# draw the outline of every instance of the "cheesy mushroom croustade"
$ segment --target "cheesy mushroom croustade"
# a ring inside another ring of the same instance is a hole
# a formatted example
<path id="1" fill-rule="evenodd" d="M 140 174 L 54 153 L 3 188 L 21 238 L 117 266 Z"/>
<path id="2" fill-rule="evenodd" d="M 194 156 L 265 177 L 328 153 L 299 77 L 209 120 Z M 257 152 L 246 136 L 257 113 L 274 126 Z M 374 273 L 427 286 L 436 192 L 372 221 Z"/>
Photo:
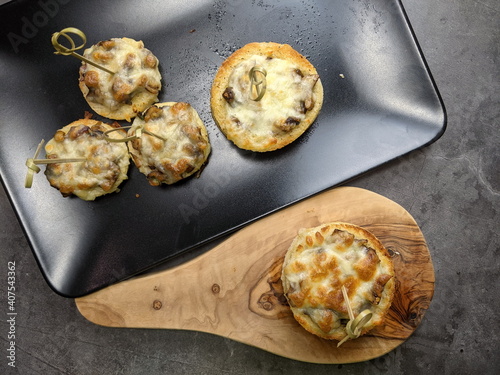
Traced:
<path id="1" fill-rule="evenodd" d="M 119 186 L 127 177 L 128 168 L 130 163 L 130 158 L 126 144 L 110 142 L 105 139 L 103 133 L 116 128 L 97 120 L 86 118 L 74 122 L 57 131 L 54 136 L 45 146 L 45 151 L 48 159 L 64 159 L 81 158 L 85 161 L 47 164 L 45 174 L 51 186 L 57 188 L 63 196 L 75 195 L 84 200 L 91 201 L 100 196 L 117 191 Z M 117 134 L 113 131 L 109 137 L 123 138 L 124 134 Z"/>
<path id="2" fill-rule="evenodd" d="M 158 186 L 162 184 L 172 184 L 199 171 L 208 158 L 211 149 L 207 131 L 197 112 L 190 104 L 181 102 L 177 103 L 171 102 L 167 103 L 161 103 L 151 106 L 141 117 L 136 117 L 128 133 L 129 136 L 134 136 L 140 127 L 143 135 L 129 142 L 129 149 L 134 163 L 147 178 L 151 186 Z"/>
<path id="3" fill-rule="evenodd" d="M 361 335 L 382 323 L 391 305 L 395 290 L 395 280 L 394 267 L 386 249 L 376 237 L 365 229 L 346 223 L 331 223 L 313 228 L 301 230 L 292 243 L 285 257 L 282 273 L 282 280 L 284 292 L 296 320 L 309 332 L 326 339 L 342 340 L 346 335 L 346 325 L 349 320 L 347 305 L 342 292 L 342 286 L 345 286 L 354 315 L 356 316 L 364 310 L 369 310 L 373 316 L 362 329 Z"/>
<path id="4" fill-rule="evenodd" d="M 84 51 L 84 57 L 116 73 L 111 74 L 83 61 L 80 69 L 79 86 L 86 100 L 92 109 L 100 115 L 112 119 L 129 121 L 139 113 L 158 100 L 158 94 L 161 88 L 161 76 L 158 69 L 159 62 L 152 52 L 145 48 L 143 42 L 127 38 L 115 38 L 99 42 Z"/>
<path id="5" fill-rule="evenodd" d="M 235 52 L 223 62 L 214 79 L 211 91 L 211 106 L 214 119 L 227 138 L 240 148 L 260 152 L 276 150 L 290 144 L 306 131 L 319 114 L 323 101 L 323 88 L 316 69 L 307 59 L 288 45 L 273 43 L 250 43 Z M 264 84 L 254 85 L 265 79 L 265 90 L 262 98 L 258 98 L 257 86 L 262 89 Z M 252 74 L 254 74 L 254 80 L 252 85 Z"/>

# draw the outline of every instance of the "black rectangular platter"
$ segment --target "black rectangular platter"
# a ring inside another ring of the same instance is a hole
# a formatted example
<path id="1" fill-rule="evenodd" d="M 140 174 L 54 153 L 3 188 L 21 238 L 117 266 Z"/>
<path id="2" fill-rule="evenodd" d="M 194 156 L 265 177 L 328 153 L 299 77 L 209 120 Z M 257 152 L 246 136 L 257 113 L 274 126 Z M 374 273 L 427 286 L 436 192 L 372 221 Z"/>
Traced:
<path id="1" fill-rule="evenodd" d="M 176 256 L 184 254 L 272 212 L 353 178 L 384 163 L 435 141 L 444 132 L 447 115 L 400 1 L 394 0 L 213 1 L 89 1 L 47 0 L 43 1 L 13 1 L 0 7 L 0 78 L 0 171 L 1 179 L 43 274 L 54 291 L 66 297 L 78 297 L 137 274 Z M 183 101 L 192 104 L 206 124 L 213 150 L 208 163 L 199 178 L 189 178 L 172 186 L 152 187 L 133 164 L 120 192 L 88 202 L 75 198 L 65 198 L 49 185 L 42 172 L 36 175 L 32 189 L 24 189 L 25 161 L 32 156 L 41 139 L 49 140 L 58 129 L 91 111 L 78 88 L 79 61 L 73 58 L 55 55 L 50 40 L 52 33 L 70 26 L 83 30 L 87 36 L 87 46 L 114 37 L 128 37 L 139 40 L 159 58 L 163 84 L 160 101 Z M 322 111 L 310 129 L 294 143 L 281 150 L 267 153 L 255 153 L 238 149 L 223 136 L 212 119 L 209 104 L 209 92 L 213 77 L 223 60 L 243 45 L 257 41 L 271 41 L 289 44 L 308 58 L 318 70 L 324 87 L 325 99 Z"/>

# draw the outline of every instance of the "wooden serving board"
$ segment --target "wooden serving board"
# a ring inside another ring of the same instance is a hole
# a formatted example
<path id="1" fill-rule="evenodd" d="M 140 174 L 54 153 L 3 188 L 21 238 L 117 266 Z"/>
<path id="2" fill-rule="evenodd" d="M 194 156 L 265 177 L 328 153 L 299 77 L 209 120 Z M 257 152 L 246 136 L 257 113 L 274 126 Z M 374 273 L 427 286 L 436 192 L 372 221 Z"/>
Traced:
<path id="1" fill-rule="evenodd" d="M 369 360 L 387 353 L 405 341 L 415 331 L 431 301 L 434 290 L 434 270 L 424 237 L 412 216 L 398 204 L 380 195 L 360 188 L 339 187 L 307 199 L 264 218 L 242 229 L 217 246 L 197 258 L 173 268 L 122 282 L 76 300 L 77 307 L 83 316 L 96 324 L 113 327 L 179 329 L 201 331 L 219 335 L 286 357 L 306 362 L 339 364 Z M 307 332 L 295 321 L 283 295 L 280 277 L 283 258 L 298 229 L 334 221 L 349 222 L 366 228 L 376 235 L 390 252 L 395 265 L 397 281 L 397 292 L 389 314 L 384 325 L 355 340 L 348 341 L 337 349 L 337 341 L 324 340 Z"/>

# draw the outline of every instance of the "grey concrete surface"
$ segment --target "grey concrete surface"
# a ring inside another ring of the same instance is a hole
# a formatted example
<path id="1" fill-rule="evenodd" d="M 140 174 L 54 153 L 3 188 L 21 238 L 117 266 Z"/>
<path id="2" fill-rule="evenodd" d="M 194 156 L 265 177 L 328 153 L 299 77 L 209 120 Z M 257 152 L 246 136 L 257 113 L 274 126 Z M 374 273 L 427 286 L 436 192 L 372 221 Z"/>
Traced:
<path id="1" fill-rule="evenodd" d="M 289 360 L 243 344 L 209 334 L 171 330 L 113 329 L 93 325 L 78 313 L 74 301 L 56 295 L 45 282 L 3 190 L 0 196 L 0 374 L 342 374 L 500 374 L 500 293 L 498 288 L 500 271 L 500 132 L 499 17 L 500 3 L 496 0 L 402 0 L 448 111 L 448 127 L 443 137 L 431 145 L 385 165 L 349 183 L 381 194 L 397 202 L 408 210 L 420 225 L 428 243 L 435 268 L 436 282 L 434 299 L 420 326 L 406 342 L 383 357 L 361 363 L 341 365 L 316 365 Z M 8 368 L 7 265 L 10 260 L 16 263 L 16 369 Z"/>

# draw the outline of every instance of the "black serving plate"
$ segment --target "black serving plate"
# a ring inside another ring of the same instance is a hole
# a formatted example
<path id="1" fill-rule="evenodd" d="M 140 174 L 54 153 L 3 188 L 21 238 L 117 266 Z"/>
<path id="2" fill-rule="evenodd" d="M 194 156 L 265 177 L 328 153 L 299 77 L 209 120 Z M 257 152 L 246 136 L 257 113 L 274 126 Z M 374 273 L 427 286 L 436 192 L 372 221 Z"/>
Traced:
<path id="1" fill-rule="evenodd" d="M 399 0 L 389 0 L 213 1 L 73 1 L 51 0 L 47 1 L 15 1 L 0 7 L 0 75 L 1 79 L 0 102 L 0 172 L 2 180 L 46 280 L 57 293 L 70 297 L 81 296 L 133 275 L 231 232 L 267 214 L 343 182 L 386 162 L 432 142 L 444 132 L 446 121 L 445 110 Z M 49 185 L 42 173 L 37 174 L 32 189 L 24 189 L 25 161 L 32 156 L 41 139 L 49 140 L 58 129 L 91 111 L 77 85 L 79 61 L 74 58 L 54 55 L 50 40 L 52 33 L 70 26 L 84 30 L 88 39 L 87 46 L 112 37 L 128 37 L 140 40 L 159 58 L 164 84 L 159 101 L 183 101 L 191 103 L 207 126 L 213 150 L 208 164 L 199 178 L 190 178 L 173 186 L 151 187 L 133 164 L 120 193 L 102 197 L 93 202 L 64 197 Z M 315 123 L 299 140 L 281 150 L 261 154 L 240 150 L 227 141 L 212 120 L 209 105 L 209 90 L 216 71 L 224 59 L 241 46 L 253 41 L 271 41 L 289 44 L 310 59 L 320 73 L 325 93 L 324 106 Z"/>

